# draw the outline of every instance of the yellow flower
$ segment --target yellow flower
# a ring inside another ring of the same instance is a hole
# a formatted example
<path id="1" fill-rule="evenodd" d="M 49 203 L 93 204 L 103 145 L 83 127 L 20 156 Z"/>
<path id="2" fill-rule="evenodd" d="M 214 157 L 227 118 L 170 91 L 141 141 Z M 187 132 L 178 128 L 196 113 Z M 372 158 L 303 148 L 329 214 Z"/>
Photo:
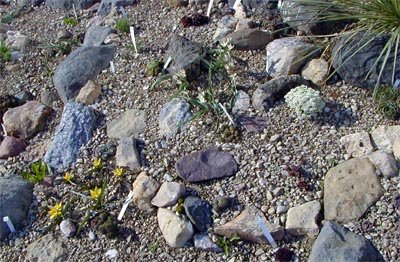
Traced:
<path id="1" fill-rule="evenodd" d="M 114 175 L 118 177 L 122 177 L 124 172 L 124 169 L 122 168 L 116 168 L 113 172 Z"/>
<path id="2" fill-rule="evenodd" d="M 97 186 L 92 190 L 90 190 L 90 197 L 95 200 L 99 200 L 98 199 L 101 194 L 101 190 L 102 192 L 101 188 L 98 188 Z"/>
<path id="3" fill-rule="evenodd" d="M 63 176 L 64 181 L 70 183 L 72 179 L 73 176 L 72 173 L 68 172 Z"/>
<path id="4" fill-rule="evenodd" d="M 51 220 L 52 219 L 54 219 L 62 215 L 62 203 L 60 202 L 55 205 L 51 207 L 50 206 L 49 212 Z"/>
<path id="5" fill-rule="evenodd" d="M 99 157 L 97 160 L 96 158 L 93 162 L 93 166 L 96 168 L 100 167 L 102 163 L 101 164 L 101 160 Z"/>

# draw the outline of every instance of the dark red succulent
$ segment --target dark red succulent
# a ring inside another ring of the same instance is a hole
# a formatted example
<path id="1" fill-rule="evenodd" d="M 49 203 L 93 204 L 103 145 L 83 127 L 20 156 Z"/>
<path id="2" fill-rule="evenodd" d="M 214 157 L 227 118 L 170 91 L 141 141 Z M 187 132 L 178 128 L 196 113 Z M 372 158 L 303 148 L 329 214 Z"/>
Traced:
<path id="1" fill-rule="evenodd" d="M 192 26 L 201 26 L 208 23 L 209 19 L 208 17 L 198 13 L 195 14 L 191 16 L 189 16 L 185 15 L 185 16 L 181 18 L 181 22 L 185 29 L 186 28 Z"/>

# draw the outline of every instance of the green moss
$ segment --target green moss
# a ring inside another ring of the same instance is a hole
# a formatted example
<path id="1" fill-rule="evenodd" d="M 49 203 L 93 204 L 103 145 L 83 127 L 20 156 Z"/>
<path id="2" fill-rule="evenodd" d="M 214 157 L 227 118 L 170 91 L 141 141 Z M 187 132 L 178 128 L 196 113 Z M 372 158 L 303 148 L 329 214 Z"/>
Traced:
<path id="1" fill-rule="evenodd" d="M 159 61 L 151 61 L 151 62 L 147 64 L 145 71 L 145 72 L 147 76 L 155 76 L 161 73 L 163 67 L 163 63 Z"/>
<path id="2" fill-rule="evenodd" d="M 6 45 L 2 42 L 0 42 L 0 60 L 6 61 L 10 61 L 11 59 L 11 52 Z"/>
<path id="3" fill-rule="evenodd" d="M 116 23 L 115 29 L 120 32 L 125 33 L 129 32 L 129 28 L 131 23 L 129 19 L 125 17 L 124 17 L 117 20 Z"/>
<path id="4" fill-rule="evenodd" d="M 78 25 L 78 20 L 72 17 L 66 17 L 68 18 L 64 18 L 63 21 L 64 24 L 67 25 L 75 26 Z"/>

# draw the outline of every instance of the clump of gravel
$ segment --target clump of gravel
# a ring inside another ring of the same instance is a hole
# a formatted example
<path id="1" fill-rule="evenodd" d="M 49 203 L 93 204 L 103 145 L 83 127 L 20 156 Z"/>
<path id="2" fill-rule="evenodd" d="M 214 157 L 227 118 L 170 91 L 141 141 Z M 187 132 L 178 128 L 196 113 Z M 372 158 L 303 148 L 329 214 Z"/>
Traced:
<path id="1" fill-rule="evenodd" d="M 213 119 L 210 115 L 190 123 L 187 131 L 168 140 L 158 135 L 158 115 L 162 107 L 175 91 L 166 85 L 152 89 L 148 88 L 157 78 L 145 76 L 145 66 L 153 60 L 163 60 L 168 40 L 172 34 L 179 33 L 206 46 L 213 46 L 212 36 L 224 11 L 214 10 L 210 23 L 201 27 L 183 28 L 179 21 L 184 15 L 206 10 L 206 6 L 171 8 L 163 1 L 149 0 L 139 2 L 125 9 L 137 32 L 137 40 L 141 48 L 139 55 L 135 55 L 129 34 L 120 33 L 114 62 L 117 72 L 104 71 L 96 80 L 102 87 L 103 94 L 93 107 L 102 115 L 94 136 L 88 144 L 81 149 L 81 155 L 70 171 L 74 174 L 79 184 L 84 185 L 93 180 L 85 174 L 91 166 L 97 148 L 104 144 L 119 142 L 106 137 L 106 124 L 126 110 L 132 108 L 144 110 L 148 113 L 148 127 L 138 138 L 141 142 L 143 169 L 150 176 L 161 182 L 170 177 L 175 178 L 175 162 L 181 157 L 194 151 L 215 147 L 231 153 L 239 164 L 239 171 L 234 177 L 203 183 L 186 185 L 199 194 L 201 198 L 211 202 L 218 196 L 235 198 L 234 205 L 214 217 L 214 226 L 226 223 L 238 215 L 247 206 L 253 204 L 264 212 L 268 220 L 284 226 L 286 213 L 278 214 L 278 206 L 292 207 L 314 199 L 322 200 L 322 182 L 328 169 L 349 158 L 339 141 L 342 136 L 361 131 L 370 131 L 378 125 L 393 125 L 398 123 L 385 119 L 377 113 L 376 107 L 368 91 L 340 82 L 321 87 L 320 92 L 326 104 L 325 111 L 313 120 L 300 120 L 292 110 L 281 100 L 266 114 L 250 110 L 249 114 L 264 117 L 268 124 L 261 134 L 250 133 L 241 128 L 241 139 L 236 143 L 220 143 L 218 133 L 213 133 Z M 89 239 L 90 230 L 87 226 L 79 237 L 63 239 L 69 250 L 69 261 L 104 261 L 106 251 L 115 248 L 119 251 L 118 261 L 224 261 L 234 257 L 236 261 L 274 261 L 272 246 L 240 241 L 231 246 L 228 258 L 222 253 L 205 252 L 194 248 L 192 243 L 188 243 L 187 248 L 173 249 L 166 244 L 159 229 L 156 216 L 146 214 L 131 205 L 128 209 L 121 224 L 121 236 L 113 241 L 100 235 L 93 241 Z M 54 71 L 57 65 L 65 58 L 61 55 L 46 57 L 47 46 L 56 39 L 57 33 L 64 29 L 70 30 L 75 36 L 86 31 L 88 22 L 93 15 L 86 11 L 78 11 L 79 23 L 76 27 L 63 25 L 62 19 L 73 13 L 53 10 L 40 6 L 13 20 L 11 24 L 14 31 L 19 31 L 34 40 L 34 44 L 26 50 L 22 61 L 15 64 L 7 63 L 5 71 L 0 79 L 0 94 L 14 94 L 23 90 L 31 91 L 39 100 L 44 91 L 55 91 L 47 69 Z M 79 191 L 79 187 L 56 180 L 54 187 L 35 186 L 35 197 L 25 229 L 9 237 L 1 243 L 0 261 L 23 261 L 27 245 L 51 230 L 60 235 L 59 228 L 45 229 L 51 222 L 45 208 L 59 201 L 73 200 L 76 208 L 85 206 L 84 200 L 70 191 Z M 354 232 L 362 234 L 372 241 L 386 261 L 398 261 L 400 239 L 396 198 L 400 185 L 399 176 L 380 179 L 386 193 L 359 221 L 348 225 Z M 54 110 L 45 130 L 28 142 L 27 151 L 18 156 L 1 162 L 3 169 L 26 168 L 33 161 L 42 157 L 54 134 L 62 113 L 62 101 L 54 103 Z M 251 95 L 255 89 L 268 80 L 265 74 L 265 50 L 253 51 L 234 51 L 233 54 L 248 63 L 237 67 L 239 88 Z M 137 175 L 128 171 L 121 185 L 112 177 L 107 193 L 107 209 L 117 215 Z M 306 237 L 298 238 L 287 235 L 278 245 L 287 247 L 294 251 L 301 262 L 308 258 L 314 240 Z M 301 166 L 307 175 L 304 179 L 289 174 L 292 166 Z M 13 2 L 10 6 L 2 6 L 1 17 L 17 8 Z M 115 169 L 115 159 L 105 163 L 110 170 Z M 282 194 L 272 195 L 273 190 L 283 188 Z M 217 236 L 209 229 L 210 237 L 216 242 Z"/>

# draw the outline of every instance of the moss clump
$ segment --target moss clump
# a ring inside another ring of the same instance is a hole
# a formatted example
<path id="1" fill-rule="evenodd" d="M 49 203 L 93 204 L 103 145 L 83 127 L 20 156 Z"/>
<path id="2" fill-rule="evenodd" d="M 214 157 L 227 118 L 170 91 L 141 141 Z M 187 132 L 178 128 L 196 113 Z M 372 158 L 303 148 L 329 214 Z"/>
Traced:
<path id="1" fill-rule="evenodd" d="M 240 138 L 240 134 L 238 129 L 234 126 L 231 126 L 225 125 L 223 126 L 222 126 L 220 135 L 220 139 L 219 139 L 221 143 L 228 143 L 232 142 L 234 143 L 238 142 Z"/>
<path id="2" fill-rule="evenodd" d="M 116 23 L 115 29 L 120 32 L 125 33 L 129 32 L 129 28 L 131 23 L 129 19 L 125 17 L 124 17 L 117 20 Z"/>
<path id="3" fill-rule="evenodd" d="M 104 235 L 109 239 L 111 239 L 116 238 L 119 234 L 119 229 L 115 217 L 111 215 L 106 213 L 102 213 L 99 217 L 99 223 L 98 228 L 97 228 L 100 233 Z"/>
<path id="4" fill-rule="evenodd" d="M 145 72 L 147 76 L 155 76 L 161 73 L 162 69 L 164 64 L 162 62 L 158 61 L 153 61 L 149 63 L 148 63 L 146 67 Z"/>
<path id="5" fill-rule="evenodd" d="M 78 24 L 78 20 L 72 17 L 68 17 L 63 19 L 63 23 L 66 25 L 76 26 Z"/>

